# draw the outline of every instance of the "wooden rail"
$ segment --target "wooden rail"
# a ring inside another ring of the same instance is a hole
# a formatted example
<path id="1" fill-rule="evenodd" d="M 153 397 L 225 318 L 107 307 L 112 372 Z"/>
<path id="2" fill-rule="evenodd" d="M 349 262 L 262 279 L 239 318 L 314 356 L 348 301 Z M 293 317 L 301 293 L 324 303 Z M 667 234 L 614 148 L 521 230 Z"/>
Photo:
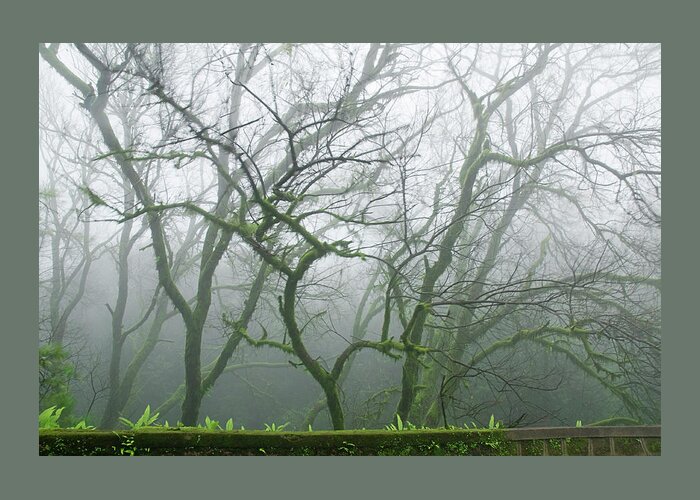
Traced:
<path id="1" fill-rule="evenodd" d="M 587 439 L 588 455 L 595 455 L 595 440 L 607 440 L 609 455 L 616 456 L 616 439 L 630 438 L 639 440 L 643 455 L 651 455 L 648 444 L 647 439 L 652 438 L 656 439 L 661 438 L 661 426 L 611 426 L 589 427 L 553 427 L 504 429 L 505 436 L 508 440 L 515 441 L 518 455 L 523 455 L 523 442 L 542 441 L 543 455 L 550 455 L 550 444 L 551 440 L 557 440 L 561 447 L 561 455 L 567 455 L 567 446 L 570 439 Z"/>

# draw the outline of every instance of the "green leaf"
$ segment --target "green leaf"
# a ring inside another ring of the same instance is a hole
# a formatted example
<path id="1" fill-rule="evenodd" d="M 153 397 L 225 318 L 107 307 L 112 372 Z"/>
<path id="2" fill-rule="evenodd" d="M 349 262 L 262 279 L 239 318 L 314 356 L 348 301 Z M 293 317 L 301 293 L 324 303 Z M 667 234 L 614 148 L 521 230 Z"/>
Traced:
<path id="1" fill-rule="evenodd" d="M 232 418 L 229 418 L 226 423 L 225 426 L 225 430 L 228 431 L 232 431 L 233 429 L 233 422 Z"/>
<path id="2" fill-rule="evenodd" d="M 118 417 L 119 421 L 129 428 L 133 428 L 137 425 L 125 417 Z"/>

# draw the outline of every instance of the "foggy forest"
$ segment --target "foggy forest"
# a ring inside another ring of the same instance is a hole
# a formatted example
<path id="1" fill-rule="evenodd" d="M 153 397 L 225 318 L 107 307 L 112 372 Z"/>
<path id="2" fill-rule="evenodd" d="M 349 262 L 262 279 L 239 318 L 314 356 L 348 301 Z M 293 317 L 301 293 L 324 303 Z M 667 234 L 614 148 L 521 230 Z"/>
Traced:
<path id="1" fill-rule="evenodd" d="M 226 44 L 128 43 L 45 43 L 39 53 L 39 412 L 59 426 L 109 430 L 152 425 L 278 431 L 565 427 L 596 425 L 659 425 L 661 420 L 661 67 L 660 44 L 572 44 L 248 43 Z"/>

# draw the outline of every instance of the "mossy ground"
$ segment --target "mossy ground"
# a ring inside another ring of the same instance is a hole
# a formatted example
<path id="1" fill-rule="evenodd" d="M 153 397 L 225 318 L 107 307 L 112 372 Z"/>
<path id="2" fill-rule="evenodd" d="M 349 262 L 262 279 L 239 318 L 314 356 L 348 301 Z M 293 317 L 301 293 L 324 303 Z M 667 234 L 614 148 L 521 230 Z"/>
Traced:
<path id="1" fill-rule="evenodd" d="M 186 428 L 174 429 L 149 428 L 137 431 L 40 430 L 39 449 L 40 455 L 227 455 L 356 456 L 370 455 L 387 456 L 449 456 L 460 455 L 479 456 L 518 455 L 517 442 L 508 440 L 502 430 L 416 430 L 396 432 L 386 431 L 320 431 L 316 432 L 206 431 Z M 615 455 L 641 455 L 646 454 L 638 438 L 615 438 Z M 565 441 L 566 455 L 589 455 L 589 440 L 585 438 L 570 438 Z M 521 441 L 522 455 L 544 455 L 544 440 Z M 594 455 L 608 455 L 610 451 L 610 439 L 592 439 Z M 562 456 L 563 452 L 562 440 L 551 439 L 547 441 L 547 455 Z M 645 440 L 647 452 L 660 455 L 660 438 Z"/>

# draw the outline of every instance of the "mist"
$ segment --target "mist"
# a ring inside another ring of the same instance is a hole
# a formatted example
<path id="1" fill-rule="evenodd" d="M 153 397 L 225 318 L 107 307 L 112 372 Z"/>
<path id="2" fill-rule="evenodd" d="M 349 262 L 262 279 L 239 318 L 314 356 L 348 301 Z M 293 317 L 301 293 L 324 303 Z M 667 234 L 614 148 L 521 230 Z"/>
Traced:
<path id="1" fill-rule="evenodd" d="M 661 376 L 661 129 L 660 46 L 656 44 L 261 44 L 49 44 L 40 46 L 39 409 L 60 405 L 66 426 L 82 420 L 103 429 L 119 428 L 121 418 L 136 420 L 148 405 L 162 420 L 194 427 L 210 418 L 250 430 L 283 425 L 287 430 L 384 428 L 397 420 L 425 427 L 486 425 L 492 415 L 507 427 L 562 426 L 603 421 L 660 424 Z"/>

